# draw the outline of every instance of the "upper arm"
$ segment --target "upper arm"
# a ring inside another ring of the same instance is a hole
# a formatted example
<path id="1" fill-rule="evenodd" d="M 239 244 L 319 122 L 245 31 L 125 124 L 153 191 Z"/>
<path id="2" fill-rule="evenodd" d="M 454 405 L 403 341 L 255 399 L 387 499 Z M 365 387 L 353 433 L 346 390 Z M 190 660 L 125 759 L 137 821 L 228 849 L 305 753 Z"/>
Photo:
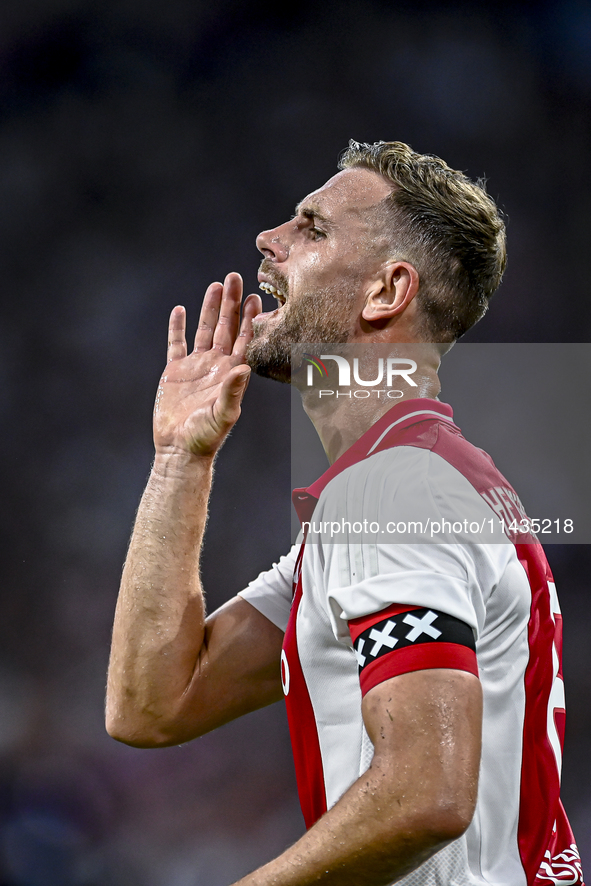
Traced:
<path id="1" fill-rule="evenodd" d="M 245 590 L 222 606 L 206 619 L 204 639 L 186 695 L 184 708 L 191 737 L 195 737 L 239 716 L 279 700 L 283 696 L 280 673 L 280 660 L 285 628 L 291 607 L 293 572 L 300 545 L 296 544 L 269 569 L 252 581 Z"/>
<path id="2" fill-rule="evenodd" d="M 349 629 L 358 663 L 363 702 L 362 710 L 365 726 L 375 748 L 372 766 L 390 780 L 398 795 L 413 799 L 413 809 L 428 825 L 459 836 L 472 820 L 476 798 L 481 749 L 482 691 L 478 675 L 473 610 L 466 582 L 461 580 L 461 549 L 425 551 L 423 546 L 397 546 L 390 556 L 407 568 L 380 577 L 380 582 L 365 581 L 361 586 L 383 595 L 384 601 L 403 600 L 368 614 L 358 615 L 349 603 L 347 612 Z M 416 582 L 417 594 L 413 603 L 412 582 Z"/>
<path id="3" fill-rule="evenodd" d="M 204 642 L 191 680 L 183 696 L 171 727 L 170 740 L 164 740 L 161 744 L 176 744 L 193 739 L 237 717 L 279 700 L 282 696 L 280 673 L 280 658 L 284 633 L 249 603 L 237 595 L 209 616 L 206 621 Z"/>
<path id="4" fill-rule="evenodd" d="M 373 686 L 364 697 L 362 708 L 364 723 L 374 747 L 374 756 L 371 767 L 384 779 L 391 795 L 400 804 L 405 804 L 417 827 L 424 827 L 450 839 L 460 836 L 471 822 L 476 802 L 481 747 L 482 695 L 480 680 L 473 673 L 451 668 L 435 668 L 404 673 Z"/>

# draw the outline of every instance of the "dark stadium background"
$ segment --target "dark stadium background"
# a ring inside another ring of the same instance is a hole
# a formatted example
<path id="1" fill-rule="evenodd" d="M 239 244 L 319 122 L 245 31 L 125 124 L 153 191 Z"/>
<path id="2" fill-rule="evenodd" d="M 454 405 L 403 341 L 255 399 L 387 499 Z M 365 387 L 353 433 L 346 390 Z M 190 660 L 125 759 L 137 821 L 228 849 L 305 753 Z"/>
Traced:
<path id="1" fill-rule="evenodd" d="M 287 4 L 225 0 L 4 0 L 0 6 L 0 195 L 2 319 L 0 330 L 2 605 L 0 624 L 0 886 L 223 886 L 279 851 L 302 831 L 283 712 L 279 705 L 182 748 L 145 752 L 118 745 L 104 733 L 102 710 L 111 620 L 129 529 L 151 460 L 150 409 L 165 352 L 167 312 L 176 303 L 186 304 L 193 329 L 202 291 L 229 270 L 241 270 L 248 290 L 256 289 L 255 233 L 288 218 L 297 200 L 329 177 L 350 136 L 363 141 L 399 138 L 476 176 L 483 175 L 509 217 L 509 269 L 487 319 L 468 336 L 471 342 L 586 342 L 589 338 L 591 7 L 587 2 L 397 3 L 374 0 Z M 289 389 L 253 379 L 242 419 L 218 461 L 204 573 L 212 607 L 227 598 L 280 554 L 289 543 Z M 591 875 L 590 550 L 581 545 L 550 549 L 566 620 L 564 657 L 568 712 L 563 797 Z M 498 415 L 498 436 L 511 434 L 511 412 Z M 546 405 L 551 426 L 553 392 Z"/>

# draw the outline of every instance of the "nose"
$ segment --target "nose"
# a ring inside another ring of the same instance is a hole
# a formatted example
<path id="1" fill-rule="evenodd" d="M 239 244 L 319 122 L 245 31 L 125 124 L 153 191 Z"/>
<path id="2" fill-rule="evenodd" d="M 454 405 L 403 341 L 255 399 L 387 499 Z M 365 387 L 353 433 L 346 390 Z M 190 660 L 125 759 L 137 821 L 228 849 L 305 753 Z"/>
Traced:
<path id="1" fill-rule="evenodd" d="M 286 260 L 289 254 L 289 249 L 287 241 L 287 229 L 289 222 L 272 229 L 261 232 L 256 239 L 256 245 L 259 251 L 268 259 L 277 262 L 282 262 Z"/>

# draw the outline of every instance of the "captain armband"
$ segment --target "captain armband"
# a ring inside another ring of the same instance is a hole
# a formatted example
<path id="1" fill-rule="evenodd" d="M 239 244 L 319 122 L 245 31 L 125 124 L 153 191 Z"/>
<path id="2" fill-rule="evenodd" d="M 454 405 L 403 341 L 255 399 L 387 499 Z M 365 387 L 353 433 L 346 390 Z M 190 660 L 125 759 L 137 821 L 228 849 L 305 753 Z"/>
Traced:
<path id="1" fill-rule="evenodd" d="M 471 627 L 463 621 L 435 609 L 395 604 L 379 612 L 351 620 L 348 624 L 359 669 L 359 676 L 363 696 L 376 685 L 392 677 L 413 671 L 437 668 L 447 668 L 463 670 L 478 676 L 474 635 Z"/>

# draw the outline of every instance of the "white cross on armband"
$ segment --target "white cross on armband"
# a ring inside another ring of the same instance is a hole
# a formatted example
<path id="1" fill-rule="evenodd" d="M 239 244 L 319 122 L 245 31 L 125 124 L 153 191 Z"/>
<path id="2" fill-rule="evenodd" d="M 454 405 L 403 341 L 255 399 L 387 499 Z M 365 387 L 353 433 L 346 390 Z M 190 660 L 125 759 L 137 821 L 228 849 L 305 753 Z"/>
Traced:
<path id="1" fill-rule="evenodd" d="M 369 635 L 369 639 L 374 640 L 374 644 L 369 654 L 375 657 L 383 646 L 387 646 L 392 650 L 398 642 L 398 639 L 390 636 L 396 624 L 392 620 L 388 620 L 380 632 L 376 628 L 372 629 Z"/>
<path id="2" fill-rule="evenodd" d="M 359 667 L 362 668 L 366 660 L 366 656 L 361 653 L 365 644 L 365 640 L 360 637 L 357 648 L 354 647 L 354 651 Z"/>
<path id="3" fill-rule="evenodd" d="M 432 623 L 437 619 L 437 615 L 430 610 L 421 618 L 409 614 L 405 615 L 403 621 L 407 624 L 413 625 L 412 629 L 407 633 L 406 639 L 411 642 L 415 641 L 423 634 L 427 634 L 436 640 L 443 633 L 436 628 L 432 627 Z"/>

